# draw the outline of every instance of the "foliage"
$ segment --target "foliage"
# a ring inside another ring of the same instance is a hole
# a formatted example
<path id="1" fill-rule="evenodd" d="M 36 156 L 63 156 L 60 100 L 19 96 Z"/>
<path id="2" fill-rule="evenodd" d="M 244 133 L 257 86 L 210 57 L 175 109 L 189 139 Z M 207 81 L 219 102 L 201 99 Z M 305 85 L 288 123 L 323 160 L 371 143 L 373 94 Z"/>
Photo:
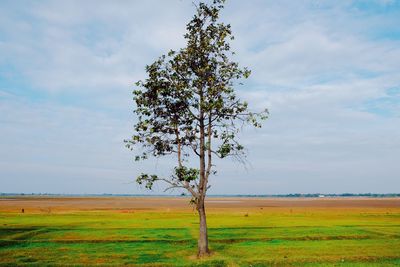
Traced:
<path id="1" fill-rule="evenodd" d="M 154 182 L 162 180 L 170 185 L 167 189 L 176 188 L 186 188 L 192 195 L 195 202 L 199 199 L 204 199 L 208 186 L 209 175 L 215 173 L 214 165 L 212 160 L 213 156 L 224 158 L 231 156 L 242 159 L 244 155 L 244 147 L 238 142 L 237 135 L 243 125 L 248 124 L 261 128 L 260 120 L 267 119 L 267 110 L 257 113 L 249 111 L 247 102 L 240 100 L 234 92 L 234 86 L 238 84 L 238 80 L 248 78 L 251 72 L 246 68 L 241 68 L 237 62 L 232 61 L 233 54 L 229 42 L 234 39 L 230 25 L 219 22 L 219 12 L 223 8 L 224 0 L 216 0 L 210 5 L 200 3 L 197 7 L 197 12 L 186 27 L 187 32 L 184 36 L 187 45 L 178 51 L 169 51 L 167 55 L 163 55 L 145 68 L 149 78 L 136 83 L 137 88 L 133 92 L 136 105 L 135 112 L 138 120 L 135 126 L 135 133 L 130 140 L 126 140 L 126 146 L 132 150 L 142 148 L 141 152 L 136 155 L 135 160 L 147 159 L 149 155 L 156 157 L 177 154 L 177 164 L 171 176 L 162 178 L 156 175 L 141 174 L 137 179 L 138 184 L 144 184 L 146 188 L 151 189 Z M 193 168 L 193 161 L 194 157 L 198 159 L 199 168 Z"/>

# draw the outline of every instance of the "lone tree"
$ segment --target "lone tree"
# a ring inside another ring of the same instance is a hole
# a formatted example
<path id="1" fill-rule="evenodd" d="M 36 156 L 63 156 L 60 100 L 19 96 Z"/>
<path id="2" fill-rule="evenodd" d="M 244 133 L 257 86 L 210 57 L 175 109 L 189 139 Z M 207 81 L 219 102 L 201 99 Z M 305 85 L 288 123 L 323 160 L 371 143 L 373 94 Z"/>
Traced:
<path id="1" fill-rule="evenodd" d="M 137 161 L 146 159 L 151 156 L 177 155 L 177 164 L 169 177 L 161 177 L 155 174 L 141 174 L 137 179 L 137 183 L 142 184 L 150 190 L 155 182 L 162 181 L 168 184 L 167 189 L 180 188 L 188 191 L 192 197 L 191 203 L 195 205 L 199 215 L 200 223 L 198 246 L 198 257 L 209 254 L 205 204 L 205 199 L 209 184 L 209 176 L 216 173 L 213 162 L 213 157 L 224 158 L 232 156 L 242 161 L 244 154 L 244 148 L 238 141 L 236 136 L 245 123 L 261 128 L 260 120 L 267 119 L 267 110 L 258 113 L 250 112 L 247 103 L 237 98 L 233 88 L 237 80 L 249 77 L 250 71 L 246 68 L 240 68 L 237 62 L 230 61 L 233 54 L 230 50 L 229 40 L 234 40 L 230 25 L 218 22 L 220 12 L 225 0 L 215 0 L 210 4 L 200 3 L 196 8 L 196 13 L 186 27 L 187 32 L 184 36 L 187 42 L 186 46 L 178 51 L 171 51 L 146 67 L 148 79 L 136 83 L 138 89 L 133 92 L 136 109 L 137 121 L 134 134 L 130 140 L 125 140 L 126 146 L 132 150 L 141 151 L 134 157 Z"/>

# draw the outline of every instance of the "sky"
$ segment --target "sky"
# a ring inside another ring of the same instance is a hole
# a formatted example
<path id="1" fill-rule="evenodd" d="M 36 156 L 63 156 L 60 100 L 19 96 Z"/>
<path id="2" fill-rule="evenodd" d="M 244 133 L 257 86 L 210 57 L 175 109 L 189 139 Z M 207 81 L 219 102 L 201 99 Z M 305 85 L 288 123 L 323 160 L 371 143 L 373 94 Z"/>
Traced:
<path id="1" fill-rule="evenodd" d="M 217 161 L 218 175 L 211 178 L 210 194 L 275 194 L 298 193 L 400 193 L 400 0 L 336 1 L 302 0 L 296 1 L 228 0 L 220 20 L 231 24 L 235 38 L 232 44 L 236 61 L 252 70 L 252 76 L 236 89 L 241 99 L 248 101 L 253 110 L 269 109 L 270 116 L 262 129 L 245 129 L 239 137 L 248 152 L 246 166 L 230 160 Z M 151 193 L 135 183 L 135 177 L 142 172 L 168 173 L 173 166 L 170 161 L 159 158 L 138 163 L 134 162 L 134 154 L 124 147 L 123 140 L 132 136 L 134 121 L 132 94 L 135 81 L 146 78 L 145 66 L 172 49 L 176 50 L 184 46 L 185 26 L 196 10 L 190 0 L 111 1 L 78 0 L 62 1 L 15 1 L 1 0 L 0 5 L 0 192 L 36 193 L 93 194 L 109 193 L 120 194 L 162 194 L 165 186 L 158 184 Z"/>

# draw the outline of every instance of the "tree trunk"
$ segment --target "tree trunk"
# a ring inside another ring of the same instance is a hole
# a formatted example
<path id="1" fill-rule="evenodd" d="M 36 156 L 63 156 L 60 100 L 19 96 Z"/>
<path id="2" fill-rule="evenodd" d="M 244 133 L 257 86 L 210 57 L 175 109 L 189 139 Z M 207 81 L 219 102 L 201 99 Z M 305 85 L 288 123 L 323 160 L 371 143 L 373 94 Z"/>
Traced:
<path id="1" fill-rule="evenodd" d="M 204 116 L 203 105 L 204 101 L 203 92 L 202 86 L 199 91 L 200 98 L 199 105 L 200 112 L 199 116 L 200 148 L 199 156 L 200 164 L 199 173 L 200 179 L 198 189 L 197 210 L 199 214 L 199 218 L 200 222 L 199 227 L 198 253 L 198 257 L 205 256 L 209 254 L 208 243 L 208 239 L 206 218 L 205 207 L 204 202 L 206 194 L 207 188 L 206 190 L 205 163 L 205 133 Z"/>
<path id="2" fill-rule="evenodd" d="M 204 198 L 203 198 L 199 200 L 198 207 L 199 218 L 200 222 L 199 227 L 198 251 L 198 257 L 200 257 L 205 256 L 209 254 L 208 241 L 207 225 L 206 220 L 206 215 L 204 203 Z"/>

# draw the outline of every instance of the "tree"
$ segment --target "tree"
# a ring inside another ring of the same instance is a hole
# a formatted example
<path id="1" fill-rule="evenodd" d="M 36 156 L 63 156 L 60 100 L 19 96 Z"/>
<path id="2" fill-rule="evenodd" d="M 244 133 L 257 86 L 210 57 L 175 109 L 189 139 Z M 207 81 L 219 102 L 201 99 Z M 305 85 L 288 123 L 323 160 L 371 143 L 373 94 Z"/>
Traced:
<path id="1" fill-rule="evenodd" d="M 216 173 L 213 161 L 214 157 L 223 158 L 232 156 L 241 161 L 245 155 L 244 148 L 237 140 L 237 135 L 245 123 L 261 128 L 260 120 L 267 119 L 267 110 L 257 113 L 248 111 L 248 104 L 237 97 L 233 89 L 237 81 L 250 75 L 248 68 L 240 68 L 238 63 L 231 61 L 232 56 L 229 41 L 234 39 L 230 25 L 219 22 L 219 14 L 224 4 L 225 0 L 215 0 L 210 4 L 200 3 L 196 8 L 196 13 L 186 27 L 187 32 L 184 36 L 187 42 L 186 46 L 178 51 L 171 51 L 146 67 L 148 79 L 136 83 L 137 89 L 133 91 L 136 108 L 137 121 L 132 139 L 124 141 L 130 150 L 141 148 L 140 153 L 135 156 L 135 160 L 143 160 L 151 156 L 157 157 L 176 154 L 177 164 L 170 177 L 161 177 L 155 174 L 141 174 L 136 181 L 150 190 L 156 181 L 162 181 L 168 184 L 167 189 L 180 188 L 188 191 L 192 197 L 191 203 L 195 205 L 200 221 L 198 247 L 198 257 L 209 254 L 205 204 L 206 193 L 210 186 L 209 181 L 210 176 Z M 198 167 L 194 167 L 194 160 Z"/>

